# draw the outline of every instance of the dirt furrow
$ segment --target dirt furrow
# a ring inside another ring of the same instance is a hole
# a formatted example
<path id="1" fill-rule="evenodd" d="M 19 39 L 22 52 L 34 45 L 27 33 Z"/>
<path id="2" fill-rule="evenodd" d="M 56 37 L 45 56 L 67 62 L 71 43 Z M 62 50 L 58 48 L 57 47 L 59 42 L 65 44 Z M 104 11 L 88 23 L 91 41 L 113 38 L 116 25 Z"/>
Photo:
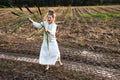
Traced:
<path id="1" fill-rule="evenodd" d="M 97 9 L 99 8 L 97 7 L 95 8 L 91 8 L 91 10 L 95 13 L 107 13 L 105 11 Z"/>
<path id="2" fill-rule="evenodd" d="M 115 9 L 105 8 L 101 7 L 100 9 L 105 11 L 109 13 L 117 13 L 113 10 Z"/>
<path id="3" fill-rule="evenodd" d="M 87 12 L 86 13 L 90 14 L 94 13 L 91 8 L 85 8 L 83 9 Z"/>
<path id="4" fill-rule="evenodd" d="M 66 17 L 66 15 L 68 12 L 67 13 L 68 9 L 62 9 L 62 13 L 59 17 L 59 18 L 60 21 L 64 21 Z M 62 16 L 62 17 L 61 18 L 61 16 Z"/>
<path id="5" fill-rule="evenodd" d="M 80 8 L 78 9 L 80 14 L 84 14 L 84 13 L 81 9 L 83 8 Z"/>
<path id="6" fill-rule="evenodd" d="M 116 13 L 114 10 L 110 10 L 110 8 L 98 7 L 99 10 L 105 13 Z"/>
<path id="7" fill-rule="evenodd" d="M 110 10 L 116 12 L 114 13 L 119 13 L 120 10 L 119 10 L 115 8 L 109 7 Z"/>
<path id="8" fill-rule="evenodd" d="M 72 14 L 75 19 L 79 20 L 79 17 L 76 16 L 79 15 L 77 10 L 75 9 L 77 8 L 72 8 Z"/>
<path id="9" fill-rule="evenodd" d="M 66 13 L 63 9 L 59 9 L 57 13 L 56 21 L 57 19 L 57 21 L 61 21 L 64 20 L 65 14 Z M 62 16 L 64 17 L 61 17 Z"/>
<path id="10" fill-rule="evenodd" d="M 7 11 L 3 12 L 0 11 L 1 12 L 0 15 L 1 16 L 5 15 L 9 13 L 12 13 L 10 12 L 5 12 Z"/>
<path id="11" fill-rule="evenodd" d="M 115 10 L 116 8 L 119 12 L 120 11 L 120 7 L 116 7 Z"/>
<path id="12" fill-rule="evenodd" d="M 80 7 L 78 10 L 77 8 L 78 13 L 80 18 L 79 23 L 85 23 L 83 25 L 89 26 L 88 25 L 88 24 L 85 18 L 84 18 L 81 16 L 85 14 L 84 13 Z"/>

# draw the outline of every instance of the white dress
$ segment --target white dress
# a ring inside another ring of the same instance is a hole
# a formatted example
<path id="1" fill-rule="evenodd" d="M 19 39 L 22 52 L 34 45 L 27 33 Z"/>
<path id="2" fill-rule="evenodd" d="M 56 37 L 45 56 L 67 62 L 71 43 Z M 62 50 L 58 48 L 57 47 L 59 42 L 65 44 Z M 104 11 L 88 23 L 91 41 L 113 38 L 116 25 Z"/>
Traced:
<path id="1" fill-rule="evenodd" d="M 57 25 L 54 23 L 49 24 L 47 21 L 45 21 L 40 23 L 34 22 L 33 21 L 33 25 L 37 28 L 41 28 L 41 24 L 43 24 L 45 27 L 50 33 L 48 36 L 49 44 L 49 50 L 48 47 L 46 40 L 46 36 L 44 32 L 44 36 L 41 48 L 40 53 L 39 59 L 39 63 L 43 65 L 55 65 L 56 61 L 60 61 L 60 53 L 56 39 L 56 36 L 55 36 Z"/>

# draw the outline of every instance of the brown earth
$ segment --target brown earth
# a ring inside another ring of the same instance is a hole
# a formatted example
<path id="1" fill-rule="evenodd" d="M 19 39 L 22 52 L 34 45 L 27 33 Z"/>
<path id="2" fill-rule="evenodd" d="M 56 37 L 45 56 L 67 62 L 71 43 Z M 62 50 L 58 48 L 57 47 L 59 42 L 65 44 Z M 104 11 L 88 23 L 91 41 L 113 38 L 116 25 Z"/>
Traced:
<path id="1" fill-rule="evenodd" d="M 118 80 L 120 76 L 120 58 L 120 17 L 110 17 L 110 19 L 104 19 L 95 17 L 89 18 L 82 17 L 81 14 L 87 14 L 92 15 L 92 13 L 107 13 L 107 14 L 111 13 L 118 14 L 120 15 L 120 7 L 119 5 L 117 6 L 108 6 L 86 7 L 56 7 L 54 8 L 57 14 L 56 22 L 58 25 L 57 31 L 56 35 L 60 50 L 61 54 L 61 57 L 63 61 L 66 65 L 65 66 L 61 68 L 53 67 L 52 68 L 48 73 L 44 74 L 43 71 L 44 67 L 40 65 L 35 63 L 29 63 L 11 60 L 4 59 L 0 59 L 0 79 L 3 80 L 9 80 L 7 79 L 14 80 L 63 80 Z M 15 16 L 9 12 L 14 9 L 0 9 L 0 54 L 17 55 L 21 56 L 20 55 L 28 57 L 33 57 L 33 56 L 38 58 L 40 49 L 40 47 L 42 40 L 42 34 L 36 34 L 38 35 L 34 38 L 30 40 L 27 39 L 30 34 L 36 30 L 35 28 L 31 28 L 30 25 L 31 25 L 29 21 L 26 21 L 16 33 L 12 34 L 10 34 L 10 33 L 13 28 L 13 24 L 17 19 L 18 21 L 19 17 Z M 99 75 L 99 70 L 101 70 L 104 72 L 108 72 L 116 76 L 110 78 L 105 76 L 107 74 L 103 74 Z M 42 8 L 42 12 L 45 13 L 50 8 Z M 68 68 L 69 65 L 72 68 Z M 34 10 L 35 12 L 35 9 L 31 9 Z M 39 18 L 38 20 L 35 21 L 39 21 Z"/>

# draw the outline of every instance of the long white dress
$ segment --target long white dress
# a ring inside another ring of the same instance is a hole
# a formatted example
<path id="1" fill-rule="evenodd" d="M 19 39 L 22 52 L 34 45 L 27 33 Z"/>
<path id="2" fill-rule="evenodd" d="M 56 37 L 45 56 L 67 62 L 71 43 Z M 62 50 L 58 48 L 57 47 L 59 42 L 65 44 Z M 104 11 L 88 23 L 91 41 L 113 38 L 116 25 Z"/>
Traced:
<path id="1" fill-rule="evenodd" d="M 44 35 L 43 40 L 40 52 L 39 61 L 40 64 L 45 65 L 55 65 L 56 61 L 60 61 L 60 53 L 56 39 L 56 36 L 55 36 L 57 25 L 54 23 L 49 24 L 47 21 L 45 21 L 40 23 L 36 22 L 33 22 L 33 25 L 37 28 L 41 28 L 41 24 L 45 26 L 45 28 L 51 33 L 48 35 L 49 45 L 49 50 L 48 47 L 46 40 L 46 36 L 44 32 Z"/>

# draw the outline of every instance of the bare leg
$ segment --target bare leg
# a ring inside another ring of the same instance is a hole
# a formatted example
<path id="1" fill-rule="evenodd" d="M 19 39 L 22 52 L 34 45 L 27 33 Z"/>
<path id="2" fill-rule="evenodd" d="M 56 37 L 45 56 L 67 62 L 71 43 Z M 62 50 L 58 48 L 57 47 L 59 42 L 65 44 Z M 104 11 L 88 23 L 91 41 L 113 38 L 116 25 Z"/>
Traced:
<path id="1" fill-rule="evenodd" d="M 59 65 L 62 66 L 64 64 L 60 61 L 58 61 Z"/>
<path id="2" fill-rule="evenodd" d="M 50 66 L 48 65 L 47 64 L 45 70 L 49 70 Z"/>

